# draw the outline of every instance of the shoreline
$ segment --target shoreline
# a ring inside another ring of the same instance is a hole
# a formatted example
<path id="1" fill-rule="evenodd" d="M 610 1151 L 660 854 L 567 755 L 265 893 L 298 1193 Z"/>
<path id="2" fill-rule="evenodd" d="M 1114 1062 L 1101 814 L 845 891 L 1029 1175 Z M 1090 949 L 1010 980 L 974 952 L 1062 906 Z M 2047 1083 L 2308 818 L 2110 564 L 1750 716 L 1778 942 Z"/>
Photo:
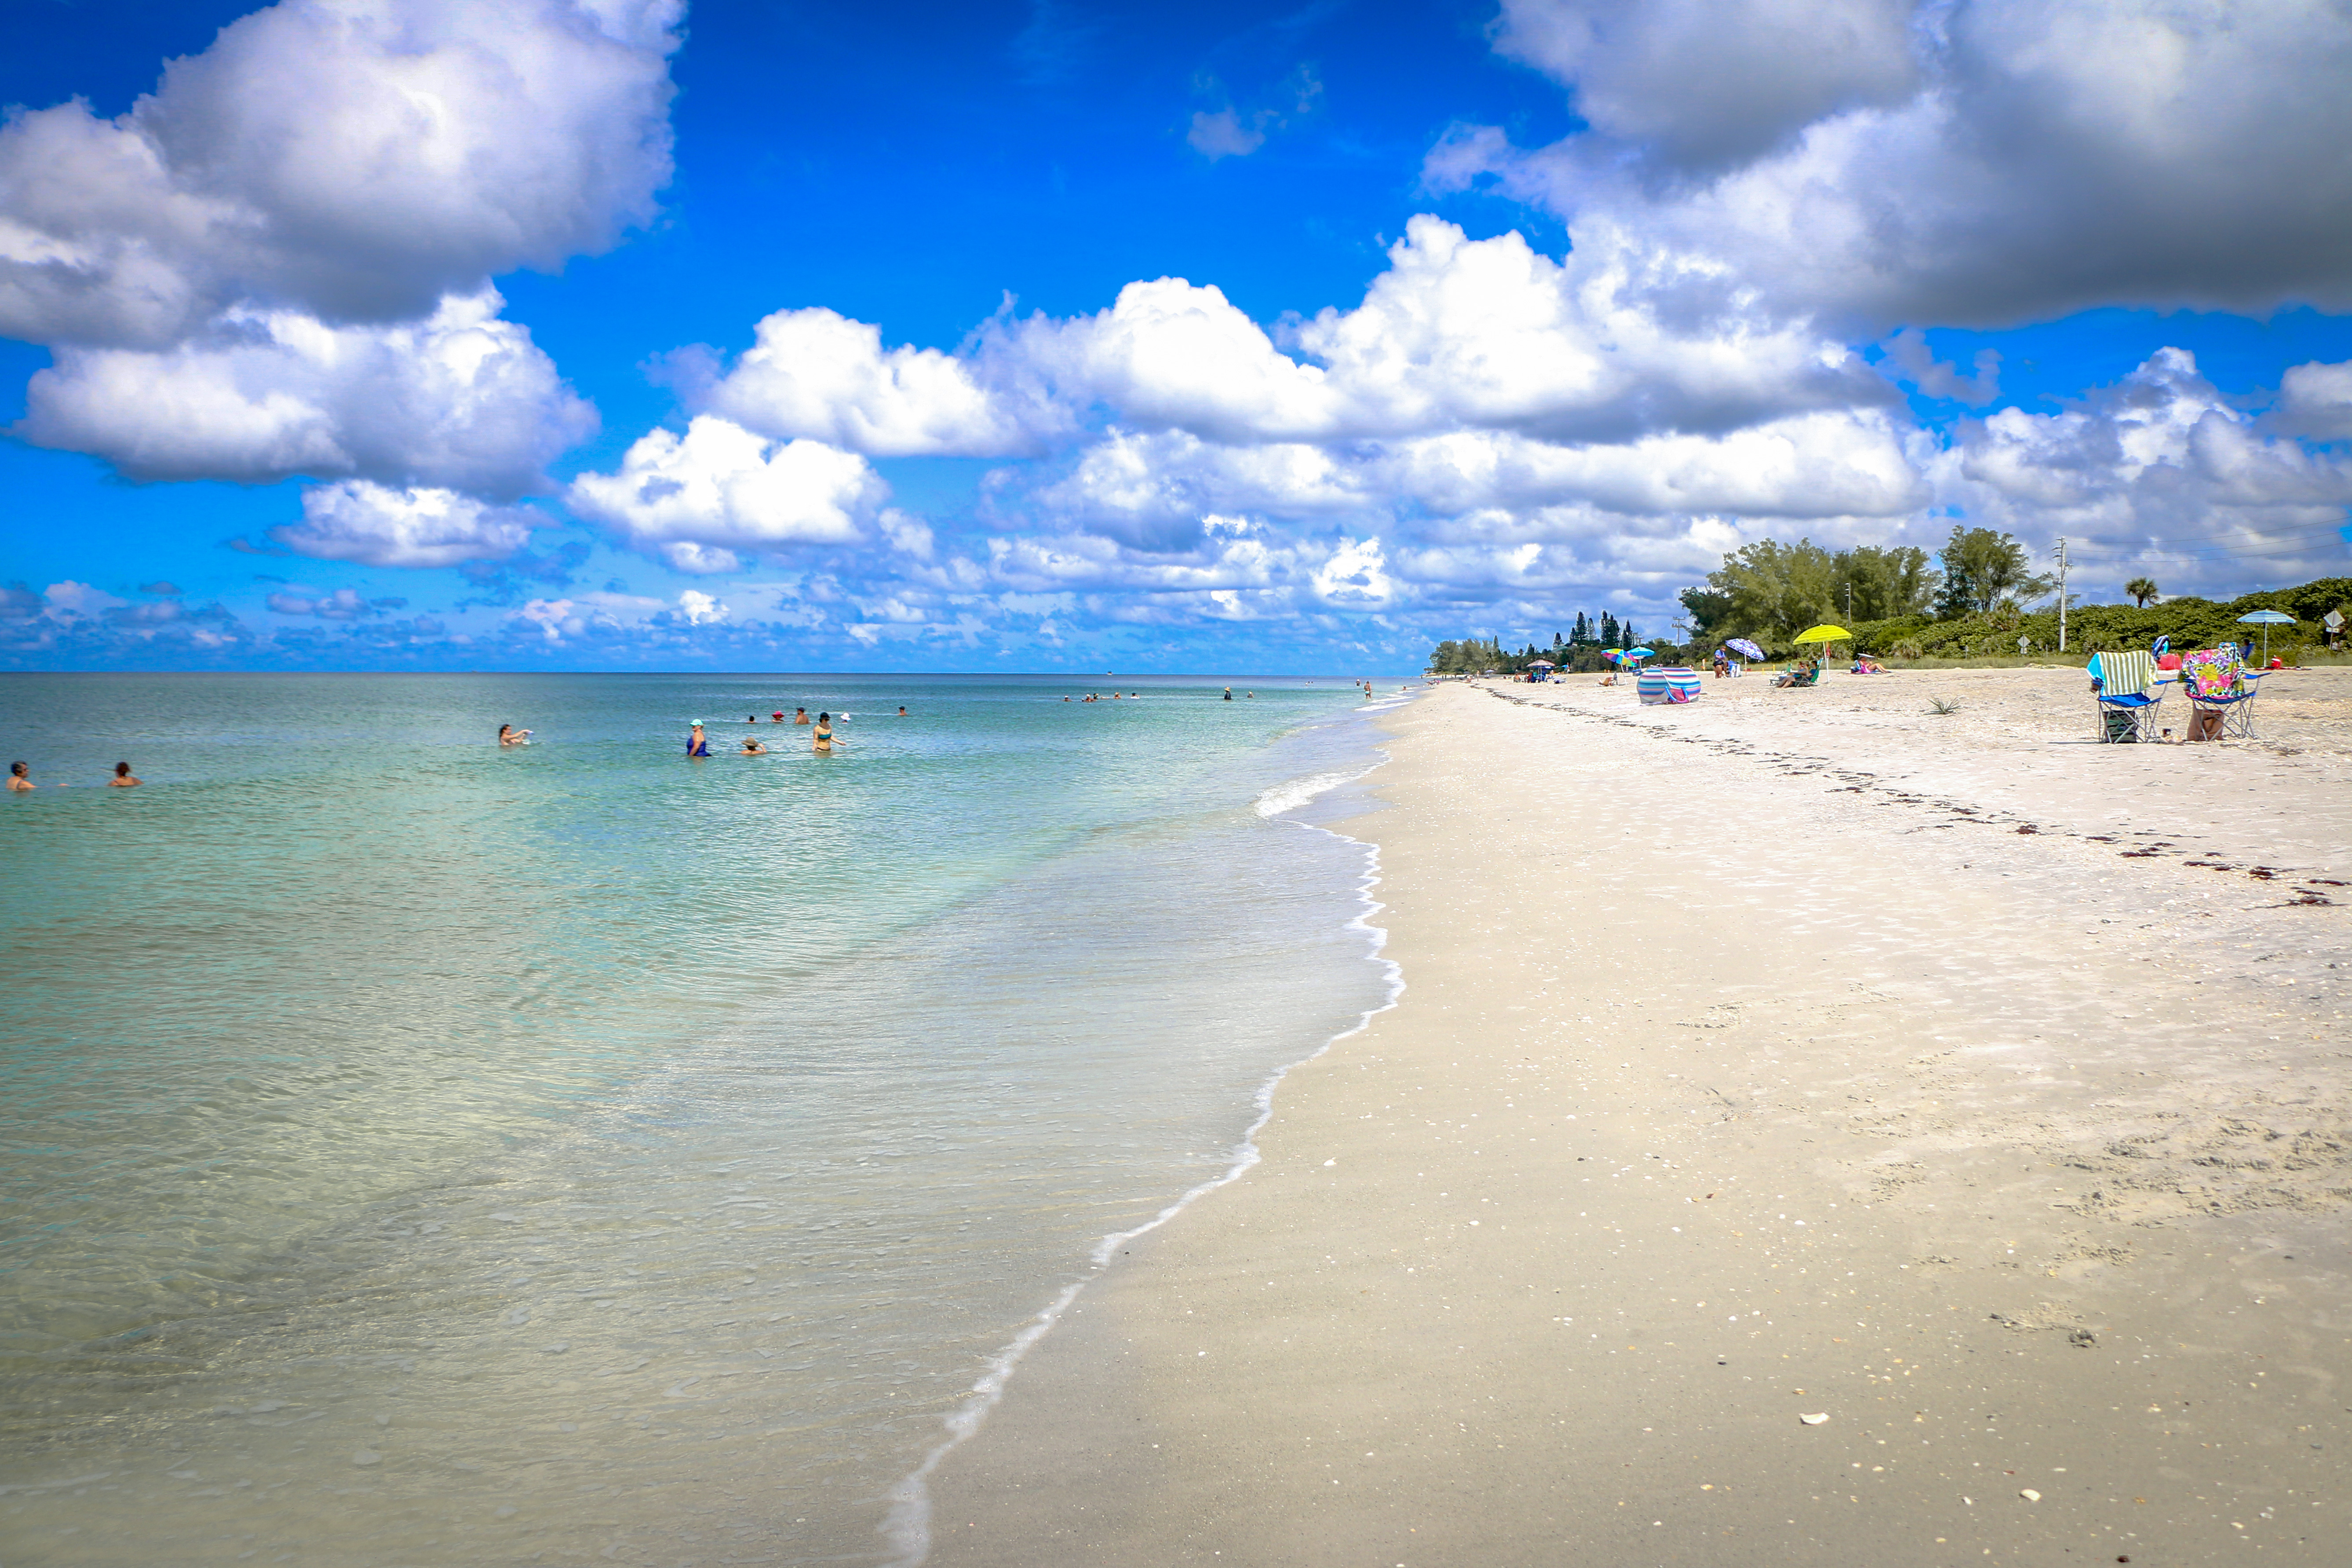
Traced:
<path id="1" fill-rule="evenodd" d="M 1178 1218 L 1193 1205 L 1241 1179 L 1263 1159 L 1257 1137 L 1275 1114 L 1275 1098 L 1289 1076 L 1370 1026 L 1375 1019 L 1396 1006 L 1405 989 L 1400 966 L 1384 955 L 1388 931 L 1371 921 L 1385 907 L 1372 895 L 1381 879 L 1379 847 L 1328 826 L 1292 816 L 1322 796 L 1367 778 L 1387 764 L 1389 753 L 1379 748 L 1379 760 L 1356 773 L 1311 774 L 1267 788 L 1252 803 L 1259 817 L 1359 846 L 1365 858 L 1355 888 L 1360 909 L 1341 928 L 1360 933 L 1369 942 L 1365 959 L 1384 969 L 1385 997 L 1305 1057 L 1276 1068 L 1257 1088 L 1251 1103 L 1255 1114 L 1234 1145 L 1234 1161 L 1223 1173 L 1187 1190 L 1141 1225 L 1102 1237 L 1088 1252 L 1089 1271 L 1067 1284 L 990 1360 L 982 1376 L 955 1404 L 944 1420 L 948 1434 L 925 1454 L 920 1463 L 885 1493 L 887 1510 L 879 1531 L 890 1544 L 887 1568 L 914 1568 L 929 1560 L 934 1544 L 931 1479 L 958 1450 L 980 1436 L 1024 1359 L 1060 1324 L 1086 1291 L 1099 1281 L 1119 1252 Z M 1385 712 L 1411 705 L 1411 699 L 1391 699 L 1369 714 L 1376 722 Z"/>
<path id="2" fill-rule="evenodd" d="M 2057 748 L 2059 732 L 2003 738 L 1901 718 L 1895 681 L 1839 704 L 1637 710 L 1624 690 L 1448 686 L 1389 717 L 1393 759 L 1372 781 L 1392 809 L 1368 822 L 1402 996 L 1285 1079 L 1245 1176 L 1128 1247 L 1031 1355 L 983 1431 L 934 1477 L 934 1563 L 1318 1563 L 1837 1561 L 2207 1560 L 2260 1545 L 2269 1560 L 2330 1562 L 2342 1531 L 2352 1352 L 2352 1155 L 2338 972 L 2352 837 L 2336 832 L 2347 748 Z M 2252 843 L 2266 834 L 2210 772 L 2232 755 L 2231 784 L 2254 789 L 2300 852 L 2252 885 L 2179 843 L 2194 825 Z M 2100 844 L 2124 783 L 2166 790 L 2157 855 Z M 2327 906 L 2244 901 L 2283 869 L 2303 874 Z"/>

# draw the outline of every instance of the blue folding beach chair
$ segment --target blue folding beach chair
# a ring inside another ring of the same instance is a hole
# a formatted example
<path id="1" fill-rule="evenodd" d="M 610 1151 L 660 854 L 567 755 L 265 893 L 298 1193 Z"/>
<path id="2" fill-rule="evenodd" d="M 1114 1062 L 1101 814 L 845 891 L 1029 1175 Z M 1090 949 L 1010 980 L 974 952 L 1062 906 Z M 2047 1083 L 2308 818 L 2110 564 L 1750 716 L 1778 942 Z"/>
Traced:
<path id="1" fill-rule="evenodd" d="M 2096 718 L 2096 738 L 2103 742 L 2121 743 L 2151 740 L 2158 736 L 2156 722 L 2168 683 L 2158 683 L 2155 654 L 2147 652 L 2105 652 L 2094 655 L 2089 664 Z"/>

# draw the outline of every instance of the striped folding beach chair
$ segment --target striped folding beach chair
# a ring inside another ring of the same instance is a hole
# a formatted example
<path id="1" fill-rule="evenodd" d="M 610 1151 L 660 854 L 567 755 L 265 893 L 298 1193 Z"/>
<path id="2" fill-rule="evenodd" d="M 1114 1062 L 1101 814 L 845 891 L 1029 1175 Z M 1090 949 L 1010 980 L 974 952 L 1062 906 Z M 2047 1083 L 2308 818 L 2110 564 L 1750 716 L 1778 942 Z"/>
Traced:
<path id="1" fill-rule="evenodd" d="M 2157 736 L 2156 721 L 2168 683 L 2158 683 L 2155 654 L 2148 652 L 2104 652 L 2094 656 L 2087 668 L 2092 679 L 2096 721 L 2096 737 L 2101 742 L 2121 743 L 2150 740 Z"/>

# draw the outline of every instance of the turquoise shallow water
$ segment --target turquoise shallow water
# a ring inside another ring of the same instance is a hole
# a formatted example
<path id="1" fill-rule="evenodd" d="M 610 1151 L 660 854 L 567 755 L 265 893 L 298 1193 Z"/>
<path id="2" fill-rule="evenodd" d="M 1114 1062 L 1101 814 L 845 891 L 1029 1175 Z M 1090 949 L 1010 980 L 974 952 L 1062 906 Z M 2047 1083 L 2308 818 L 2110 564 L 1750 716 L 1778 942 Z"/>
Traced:
<path id="1" fill-rule="evenodd" d="M 883 1562 L 908 1546 L 881 1535 L 888 1498 L 1024 1323 L 1088 1270 L 1091 1247 L 1229 1168 L 1261 1085 L 1384 999 L 1388 977 L 1360 925 L 1363 851 L 1296 821 L 1318 786 L 1370 765 L 1373 736 L 1344 684 L 1270 683 L 1230 704 L 1212 687 L 1131 682 L 1140 700 L 1064 704 L 1068 681 L 821 677 L 23 676 L 0 679 L 0 743 L 55 788 L 0 801 L 0 1551 L 14 1563 Z M 765 715 L 801 705 L 852 713 L 831 760 Z M 121 757 L 150 783 L 135 792 L 91 788 Z M 689 719 L 711 721 L 712 760 L 679 755 Z M 731 756 L 753 711 L 774 756 Z M 526 750 L 488 743 L 502 721 L 537 731 Z"/>

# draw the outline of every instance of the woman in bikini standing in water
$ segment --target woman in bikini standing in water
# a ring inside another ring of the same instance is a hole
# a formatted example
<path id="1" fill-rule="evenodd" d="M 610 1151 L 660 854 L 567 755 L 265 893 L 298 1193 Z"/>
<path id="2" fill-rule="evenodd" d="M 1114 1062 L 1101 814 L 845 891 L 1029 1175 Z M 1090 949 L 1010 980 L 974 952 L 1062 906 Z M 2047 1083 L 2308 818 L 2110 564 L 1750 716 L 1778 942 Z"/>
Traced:
<path id="1" fill-rule="evenodd" d="M 834 737 L 829 712 L 821 712 L 816 720 L 813 733 L 813 748 L 816 755 L 832 755 Z"/>

